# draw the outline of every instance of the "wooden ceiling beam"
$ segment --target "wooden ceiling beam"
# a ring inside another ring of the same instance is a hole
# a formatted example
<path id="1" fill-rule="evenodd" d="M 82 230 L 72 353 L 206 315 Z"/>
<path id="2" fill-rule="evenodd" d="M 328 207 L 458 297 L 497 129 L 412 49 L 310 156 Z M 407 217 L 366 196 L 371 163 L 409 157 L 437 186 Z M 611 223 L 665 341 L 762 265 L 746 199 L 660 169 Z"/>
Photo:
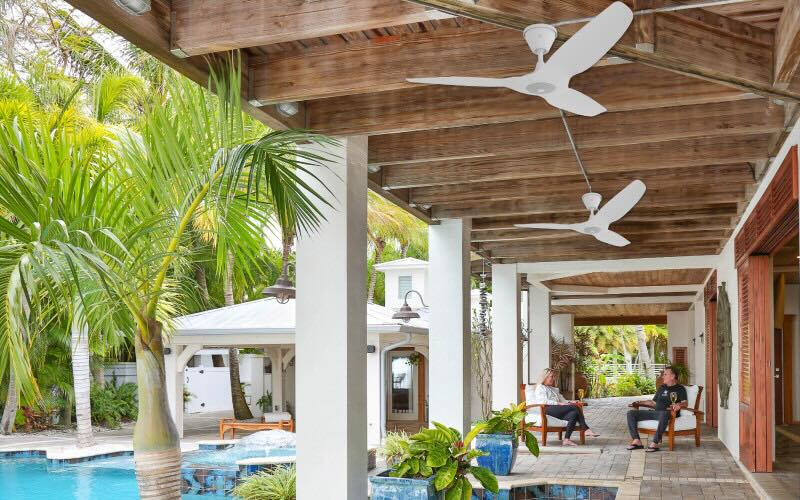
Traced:
<path id="1" fill-rule="evenodd" d="M 249 1 L 245 0 L 173 0 L 173 48 L 191 56 L 231 50 L 327 36 L 338 34 L 453 17 L 435 10 L 408 3 L 402 3 L 392 0 L 318 0 L 314 1 L 272 0 Z"/>
<path id="2" fill-rule="evenodd" d="M 575 116 L 568 119 L 578 146 L 582 149 L 611 146 L 621 146 L 662 141 L 714 136 L 748 135 L 773 132 L 783 130 L 784 108 L 761 98 L 741 101 L 601 114 L 592 118 Z M 369 146 L 369 164 L 376 165 L 413 163 L 426 161 L 489 157 L 500 155 L 566 150 L 570 147 L 561 119 L 546 119 L 529 121 L 383 135 L 372 137 Z"/>
<path id="3" fill-rule="evenodd" d="M 683 238 L 690 238 L 698 236 L 714 236 L 721 239 L 730 227 L 730 218 L 718 217 L 718 218 L 701 221 L 653 221 L 647 224 L 639 222 L 629 222 L 624 220 L 613 225 L 612 229 L 624 235 L 645 234 L 657 233 L 662 234 L 677 234 Z M 557 240 L 576 236 L 567 231 L 553 230 L 543 230 L 517 228 L 496 231 L 480 230 L 471 232 L 471 241 L 477 243 L 516 242 L 520 243 Z"/>
<path id="4" fill-rule="evenodd" d="M 591 175 L 638 170 L 695 167 L 755 161 L 767 157 L 770 135 L 709 137 L 600 148 L 580 148 L 581 157 Z M 569 175 L 578 172 L 574 154 L 570 150 L 502 155 L 488 158 L 437 161 L 398 165 L 389 165 L 382 168 L 384 188 L 392 189 L 464 183 L 483 183 L 493 181 L 516 180 Z"/>
<path id="5" fill-rule="evenodd" d="M 204 87 L 208 86 L 208 61 L 202 57 L 181 58 L 171 54 L 170 33 L 170 11 L 169 2 L 164 0 L 155 0 L 151 3 L 152 9 L 140 16 L 132 16 L 105 0 L 67 0 L 70 4 L 141 49 L 146 51 L 159 60 Z M 286 117 L 278 112 L 275 106 L 254 107 L 247 102 L 247 96 L 243 96 L 242 106 L 244 110 L 273 129 L 301 128 L 305 126 L 305 107 L 301 104 L 299 113 L 292 117 Z"/>
<path id="6" fill-rule="evenodd" d="M 670 208 L 643 208 L 638 206 L 628 213 L 622 223 L 635 222 L 643 222 L 655 224 L 669 222 L 676 222 L 689 229 L 697 227 L 703 227 L 707 224 L 716 227 L 716 224 L 730 223 L 730 215 L 735 214 L 737 209 L 737 203 L 732 202 L 727 204 L 705 205 L 686 205 L 682 207 Z M 486 231 L 519 231 L 514 224 L 537 223 L 564 223 L 579 222 L 586 219 L 587 213 L 585 209 L 581 211 L 496 217 L 490 218 L 475 218 L 472 222 L 473 232 Z"/>
<path id="7" fill-rule="evenodd" d="M 577 313 L 574 319 L 574 326 L 597 326 L 620 325 L 636 325 L 663 324 L 667 324 L 667 316 L 663 315 L 643 316 L 630 316 L 626 315 L 616 316 L 579 316 Z M 557 309 L 554 313 L 558 313 Z"/>
<path id="8" fill-rule="evenodd" d="M 622 249 L 606 245 L 608 249 L 580 249 L 564 248 L 556 249 L 543 247 L 540 251 L 510 256 L 502 255 L 491 255 L 494 263 L 531 263 L 560 262 L 564 260 L 610 260 L 644 258 L 671 257 L 703 255 L 717 255 L 719 251 L 717 245 L 681 245 L 669 246 L 661 244 L 647 246 L 640 245 Z"/>
<path id="9" fill-rule="evenodd" d="M 787 89 L 800 71 L 800 0 L 786 0 L 779 22 L 775 31 L 774 64 L 774 83 L 777 88 Z"/>
<path id="10" fill-rule="evenodd" d="M 433 206 L 432 215 L 433 219 L 475 217 L 487 217 L 544 213 L 571 212 L 579 211 L 583 208 L 580 198 L 572 199 L 567 196 L 557 195 L 539 197 L 534 199 L 493 201 L 487 202 L 467 202 L 455 203 L 439 206 Z M 649 189 L 638 205 L 643 208 L 671 207 L 678 208 L 694 204 L 735 203 L 744 199 L 745 193 L 741 186 L 720 185 L 700 188 L 689 188 L 681 190 L 665 190 Z"/>
<path id="11" fill-rule="evenodd" d="M 509 90 L 429 85 L 418 85 L 411 88 L 381 92 L 362 93 L 307 102 L 309 113 L 309 127 L 322 133 L 345 135 L 398 133 L 419 130 L 552 118 L 559 117 L 558 111 L 540 99 Z M 739 90 L 640 64 L 628 64 L 598 67 L 572 78 L 571 86 L 600 102 L 611 112 L 725 101 L 744 98 L 749 95 Z"/>
<path id="12" fill-rule="evenodd" d="M 506 181 L 495 181 L 479 183 L 470 183 L 413 188 L 410 194 L 410 201 L 416 205 L 439 205 L 458 202 L 485 200 L 489 201 L 535 197 L 557 193 L 567 193 L 579 196 L 588 190 L 586 183 L 582 176 L 576 171 L 575 175 Z M 590 178 L 593 191 L 603 194 L 606 201 L 610 199 L 631 182 L 637 179 L 642 180 L 649 187 L 657 187 L 661 189 L 711 185 L 718 183 L 743 186 L 754 182 L 752 171 L 747 163 L 731 165 L 720 165 L 701 167 L 670 168 L 646 171 L 634 171 L 606 174 L 591 174 Z"/>
<path id="13" fill-rule="evenodd" d="M 794 101 L 800 100 L 800 95 L 795 91 L 773 87 L 773 48 L 768 31 L 705 11 L 698 9 L 689 11 L 653 14 L 652 47 L 636 46 L 636 39 L 633 35 L 624 37 L 609 51 L 609 55 L 728 85 L 769 97 Z M 516 0 L 484 0 L 479 3 L 460 0 L 406 0 L 443 11 L 520 31 L 531 24 L 552 22 L 565 19 L 563 11 L 568 7 L 575 18 L 596 15 L 609 4 L 600 0 L 567 0 L 559 2 L 520 2 Z M 579 25 L 568 25 L 559 30 L 558 40 L 565 41 Z M 554 3 L 561 5 L 556 13 L 549 12 Z M 628 33 L 636 29 L 635 23 Z"/>
<path id="14" fill-rule="evenodd" d="M 562 231 L 563 235 L 558 239 L 529 240 L 482 242 L 477 245 L 477 249 L 490 251 L 494 256 L 504 256 L 525 255 L 548 249 L 561 250 L 604 249 L 606 244 L 598 241 L 587 235 L 583 235 L 569 231 Z M 664 232 L 656 231 L 632 233 L 613 227 L 612 229 L 619 232 L 636 246 L 661 244 L 667 246 L 698 245 L 717 245 L 724 236 L 723 231 L 704 231 Z"/>

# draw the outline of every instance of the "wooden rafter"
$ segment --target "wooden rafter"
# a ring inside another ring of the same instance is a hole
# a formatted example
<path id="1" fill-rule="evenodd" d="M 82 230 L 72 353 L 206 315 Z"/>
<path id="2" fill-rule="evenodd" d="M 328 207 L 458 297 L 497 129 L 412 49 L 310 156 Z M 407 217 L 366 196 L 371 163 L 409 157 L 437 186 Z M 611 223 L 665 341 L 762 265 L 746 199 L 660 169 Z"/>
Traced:
<path id="1" fill-rule="evenodd" d="M 800 0 L 786 0 L 786 4 L 775 32 L 774 77 L 775 87 L 787 89 L 798 74 L 800 67 Z"/>
<path id="2" fill-rule="evenodd" d="M 635 36 L 625 37 L 610 50 L 611 55 L 716 82 L 770 97 L 794 101 L 800 100 L 800 93 L 790 89 L 781 89 L 773 87 L 773 42 L 770 32 L 708 11 L 698 9 L 677 13 L 660 13 L 654 15 L 653 52 L 636 47 Z M 552 22 L 564 19 L 594 16 L 609 4 L 606 0 L 564 0 L 556 2 L 521 2 L 514 0 L 486 0 L 476 3 L 461 0 L 406 0 L 411 2 L 503 27 L 521 30 L 532 24 Z M 571 25 L 559 31 L 559 40 L 567 40 L 575 26 Z M 567 12 L 573 15 L 563 18 Z"/>
<path id="3" fill-rule="evenodd" d="M 421 22 L 449 17 L 441 12 L 410 4 L 403 4 L 393 0 L 321 0 L 310 2 L 299 2 L 295 0 L 263 0 L 258 2 L 242 0 L 223 1 L 213 0 L 173 0 L 173 49 L 190 56 L 326 36 L 381 27 Z"/>

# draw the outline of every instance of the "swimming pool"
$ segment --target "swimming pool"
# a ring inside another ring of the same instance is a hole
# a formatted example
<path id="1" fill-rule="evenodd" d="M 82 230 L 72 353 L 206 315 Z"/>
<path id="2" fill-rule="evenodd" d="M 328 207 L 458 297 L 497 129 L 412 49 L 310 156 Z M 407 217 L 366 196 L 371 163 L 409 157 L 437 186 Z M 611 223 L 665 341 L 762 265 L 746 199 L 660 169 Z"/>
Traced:
<path id="1" fill-rule="evenodd" d="M 132 500 L 139 499 L 133 457 L 129 455 L 102 458 L 76 463 L 57 464 L 34 452 L 31 456 L 8 456 L 0 459 L 0 497 L 4 500 L 27 500 L 32 499 L 51 500 L 104 500 L 110 498 L 117 500 Z M 234 447 L 220 450 L 209 449 L 184 453 L 182 463 L 182 475 L 184 479 L 184 500 L 208 498 L 194 493 L 204 492 L 209 493 L 230 492 L 241 473 L 237 461 L 249 458 L 272 457 L 294 457 L 295 449 L 238 449 Z"/>

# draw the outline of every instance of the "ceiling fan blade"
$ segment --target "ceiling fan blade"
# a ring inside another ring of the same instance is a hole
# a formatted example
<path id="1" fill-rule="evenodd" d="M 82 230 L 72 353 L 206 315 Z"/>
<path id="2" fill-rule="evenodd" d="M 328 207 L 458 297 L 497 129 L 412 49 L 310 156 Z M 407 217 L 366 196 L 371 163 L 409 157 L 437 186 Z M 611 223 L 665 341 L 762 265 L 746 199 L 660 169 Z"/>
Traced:
<path id="1" fill-rule="evenodd" d="M 499 88 L 507 88 L 506 78 L 491 78 L 469 77 L 463 77 L 456 76 L 452 77 L 441 77 L 419 78 L 406 78 L 408 82 L 415 83 L 443 85 L 478 87 Z"/>
<path id="2" fill-rule="evenodd" d="M 562 90 L 558 90 L 550 94 L 541 96 L 552 106 L 577 115 L 592 117 L 600 114 L 606 111 L 606 108 L 590 97 L 576 90 L 567 87 Z"/>
<path id="3" fill-rule="evenodd" d="M 592 219 L 596 223 L 607 226 L 625 216 L 640 200 L 646 191 L 646 187 L 644 183 L 637 179 L 632 182 L 599 209 Z"/>
<path id="4" fill-rule="evenodd" d="M 593 66 L 611 49 L 624 34 L 633 20 L 633 11 L 621 2 L 617 1 L 612 4 L 578 31 L 557 50 L 546 62 L 548 69 L 568 78 L 585 71 Z"/>
<path id="5" fill-rule="evenodd" d="M 532 229 L 542 229 L 561 230 L 565 230 L 580 231 L 580 227 L 582 227 L 584 223 L 576 224 L 569 224 L 547 223 L 533 223 L 531 224 L 515 224 L 515 227 L 519 228 Z"/>
<path id="6" fill-rule="evenodd" d="M 617 233 L 608 229 L 606 229 L 594 235 L 596 239 L 604 243 L 618 247 L 623 247 L 629 245 L 631 242 L 624 237 Z"/>

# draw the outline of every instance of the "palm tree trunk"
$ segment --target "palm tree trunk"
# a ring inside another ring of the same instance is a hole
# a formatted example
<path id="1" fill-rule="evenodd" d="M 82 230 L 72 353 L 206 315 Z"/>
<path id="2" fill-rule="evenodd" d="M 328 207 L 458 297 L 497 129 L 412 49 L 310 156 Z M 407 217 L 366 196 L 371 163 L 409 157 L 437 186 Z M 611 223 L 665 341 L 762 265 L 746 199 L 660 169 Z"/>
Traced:
<path id="1" fill-rule="evenodd" d="M 644 326 L 638 324 L 635 328 L 637 335 L 639 354 L 639 360 L 644 372 L 648 376 L 650 376 L 652 372 L 652 362 L 647 347 Z"/>
<path id="2" fill-rule="evenodd" d="M 156 320 L 150 319 L 147 324 L 147 332 L 137 331 L 135 341 L 138 390 L 138 415 L 134 430 L 133 441 L 135 465 L 140 498 L 165 500 L 170 499 L 179 500 L 181 496 L 181 476 L 180 472 L 181 458 L 178 433 L 170 413 L 167 399 L 165 371 L 161 326 Z"/>
<path id="3" fill-rule="evenodd" d="M 198 285 L 201 299 L 203 303 L 204 308 L 209 307 L 210 303 L 210 297 L 208 289 L 207 275 L 206 274 L 205 269 L 201 264 L 197 264 L 195 270 L 195 279 Z"/>
<path id="4" fill-rule="evenodd" d="M 88 335 L 88 329 L 75 326 L 71 328 L 71 345 L 73 382 L 75 397 L 77 432 L 77 447 L 86 447 L 94 445 L 94 439 L 92 429 L 90 392 L 92 378 L 90 368 L 90 359 Z"/>
<path id="5" fill-rule="evenodd" d="M 105 376 L 104 361 L 102 356 L 96 356 L 92 368 L 92 376 L 95 384 L 103 386 L 105 383 Z"/>
<path id="6" fill-rule="evenodd" d="M 628 351 L 624 336 L 623 336 L 622 340 L 622 344 L 623 354 L 625 362 L 626 368 L 626 372 L 629 373 L 632 371 L 632 357 L 630 352 Z"/>
<path id="7" fill-rule="evenodd" d="M 374 304 L 374 297 L 377 279 L 377 271 L 375 268 L 375 266 L 381 263 L 381 258 L 383 250 L 384 250 L 385 244 L 382 240 L 375 241 L 375 246 L 374 261 L 369 283 L 368 292 L 367 302 L 370 304 Z"/>
<path id="8" fill-rule="evenodd" d="M 238 348 L 230 348 L 228 352 L 229 354 L 229 377 L 234 417 L 238 420 L 246 420 L 254 418 L 252 413 L 245 399 L 240 379 L 238 352 Z M 224 288 L 224 300 L 227 307 L 235 304 L 233 289 L 233 272 L 234 262 L 233 255 L 229 254 L 227 260 L 226 272 Z"/>
<path id="9" fill-rule="evenodd" d="M 14 372 L 9 366 L 9 376 L 8 391 L 3 413 L 2 418 L 0 421 L 0 432 L 5 435 L 10 435 L 13 431 L 15 419 L 18 407 L 18 397 Z"/>
<path id="10" fill-rule="evenodd" d="M 409 248 L 410 244 L 408 243 L 403 243 L 400 248 L 401 252 L 401 258 L 407 258 Z"/>

